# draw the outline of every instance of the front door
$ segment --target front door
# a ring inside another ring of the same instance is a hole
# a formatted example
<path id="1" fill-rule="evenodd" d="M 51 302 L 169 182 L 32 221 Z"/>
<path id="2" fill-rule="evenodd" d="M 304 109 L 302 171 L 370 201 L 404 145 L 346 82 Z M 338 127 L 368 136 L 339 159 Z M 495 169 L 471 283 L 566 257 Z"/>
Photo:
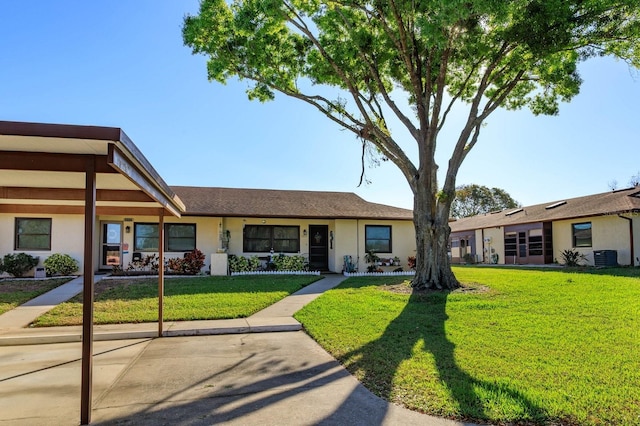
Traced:
<path id="1" fill-rule="evenodd" d="M 328 270 L 328 225 L 309 225 L 309 266 L 311 270 Z"/>
<path id="2" fill-rule="evenodd" d="M 101 257 L 100 268 L 103 269 L 122 265 L 122 222 L 102 222 L 101 243 Z"/>

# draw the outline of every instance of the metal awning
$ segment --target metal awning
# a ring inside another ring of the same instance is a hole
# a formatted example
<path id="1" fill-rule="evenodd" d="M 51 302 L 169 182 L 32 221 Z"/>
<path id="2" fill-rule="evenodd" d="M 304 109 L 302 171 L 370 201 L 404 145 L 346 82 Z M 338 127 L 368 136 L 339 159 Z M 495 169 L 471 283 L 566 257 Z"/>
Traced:
<path id="1" fill-rule="evenodd" d="M 84 278 L 83 307 L 81 424 L 90 424 L 91 408 L 93 338 L 93 317 L 95 225 L 97 215 L 157 215 L 162 225 L 165 216 L 180 216 L 185 210 L 184 204 L 167 185 L 125 133 L 118 128 L 0 121 L 0 213 L 17 214 L 84 214 L 84 248 L 83 271 Z M 159 304 L 159 335 L 162 336 L 162 315 L 164 276 L 160 267 L 158 288 Z M 160 225 L 160 256 L 162 261 L 163 233 Z"/>

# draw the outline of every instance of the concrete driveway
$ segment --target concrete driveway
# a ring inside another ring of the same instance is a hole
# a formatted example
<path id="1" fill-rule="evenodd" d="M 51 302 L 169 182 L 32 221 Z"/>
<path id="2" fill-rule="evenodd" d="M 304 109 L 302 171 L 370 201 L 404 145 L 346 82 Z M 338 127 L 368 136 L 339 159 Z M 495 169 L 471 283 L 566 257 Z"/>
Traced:
<path id="1" fill-rule="evenodd" d="M 222 335 L 100 342 L 95 344 L 92 424 L 105 425 L 120 424 L 143 425 L 209 425 L 216 424 L 239 425 L 458 425 L 462 424 L 417 413 L 388 403 L 368 391 L 305 333 L 290 332 Z M 0 424 L 23 425 L 73 425 L 79 423 L 80 413 L 80 343 L 0 347 Z"/>

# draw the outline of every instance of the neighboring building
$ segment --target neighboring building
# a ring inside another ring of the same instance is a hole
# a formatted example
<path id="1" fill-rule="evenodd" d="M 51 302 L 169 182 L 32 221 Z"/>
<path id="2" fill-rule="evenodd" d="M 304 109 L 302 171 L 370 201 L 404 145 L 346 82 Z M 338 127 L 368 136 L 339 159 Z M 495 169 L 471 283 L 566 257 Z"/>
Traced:
<path id="1" fill-rule="evenodd" d="M 41 262 L 53 253 L 67 253 L 83 263 L 85 214 L 85 164 L 89 158 L 96 165 L 95 236 L 93 259 L 96 270 L 109 270 L 118 265 L 127 266 L 136 257 L 158 252 L 160 222 L 164 227 L 164 258 L 181 257 L 186 252 L 197 248 L 206 255 L 205 273 L 210 270 L 212 257 L 221 252 L 266 258 L 272 253 L 298 254 L 307 258 L 312 268 L 327 271 L 342 272 L 344 256 L 351 256 L 361 271 L 366 270 L 364 255 L 371 248 L 382 258 L 399 257 L 406 270 L 407 257 L 415 255 L 415 233 L 410 210 L 368 202 L 351 193 L 196 187 L 169 187 L 125 134 L 116 128 L 7 122 L 0 122 L 0 254 L 24 252 L 40 257 Z M 212 273 L 221 274 L 227 271 L 216 270 L 215 262 Z"/>
<path id="2" fill-rule="evenodd" d="M 589 265 L 607 265 L 614 264 L 640 266 L 640 258 L 636 248 L 640 246 L 640 186 L 610 192 L 479 215 L 450 222 L 451 232 L 450 241 L 452 262 L 456 263 L 470 260 L 476 262 L 506 264 L 547 264 L 561 262 L 561 253 L 565 250 L 575 250 L 585 255 Z"/>

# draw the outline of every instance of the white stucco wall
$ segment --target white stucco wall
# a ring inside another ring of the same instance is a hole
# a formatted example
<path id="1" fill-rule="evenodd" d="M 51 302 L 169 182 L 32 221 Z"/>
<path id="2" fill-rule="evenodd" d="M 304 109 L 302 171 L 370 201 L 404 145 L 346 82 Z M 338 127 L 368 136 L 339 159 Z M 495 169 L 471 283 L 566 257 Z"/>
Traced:
<path id="1" fill-rule="evenodd" d="M 373 220 L 357 220 L 358 246 L 358 255 L 359 259 L 358 268 L 360 272 L 366 272 L 368 266 L 365 260 L 366 249 L 365 248 L 365 227 L 368 225 L 391 225 L 392 229 L 392 253 L 376 253 L 382 258 L 392 258 L 396 256 L 400 258 L 400 267 L 405 270 L 409 270 L 407 258 L 416 255 L 416 250 L 415 229 L 412 221 L 395 221 Z M 388 267 L 391 271 L 399 266 L 395 267 Z"/>
<path id="2" fill-rule="evenodd" d="M 196 248 L 200 250 L 205 256 L 205 264 L 201 271 L 208 272 L 211 260 L 211 254 L 216 252 L 220 247 L 219 230 L 220 218 L 210 217 L 193 217 L 185 216 L 181 218 L 169 217 L 164 218 L 165 223 L 181 223 L 190 224 L 192 223 L 196 225 Z M 96 222 L 96 239 L 97 239 L 95 264 L 97 269 L 100 265 L 100 258 L 101 224 L 105 222 L 122 222 L 123 230 L 123 244 L 128 244 L 128 250 L 123 250 L 123 266 L 125 267 L 131 262 L 134 251 L 134 223 L 158 223 L 158 216 L 100 216 Z M 165 252 L 165 259 L 177 257 L 183 257 L 184 251 L 178 252 Z M 126 233 L 124 229 L 127 225 L 131 227 L 130 233 Z M 157 254 L 157 252 L 140 252 L 144 255 Z M 133 219 L 130 221 L 125 221 L 125 219 Z"/>
<path id="3" fill-rule="evenodd" d="M 84 236 L 83 229 L 84 225 L 83 216 L 77 215 L 57 215 L 35 214 L 23 214 L 19 215 L 9 214 L 0 214 L 0 258 L 7 254 L 24 252 L 28 254 L 39 258 L 39 266 L 43 266 L 44 259 L 55 253 L 68 254 L 79 262 L 81 272 L 83 265 L 83 246 Z M 14 250 L 15 241 L 15 217 L 30 218 L 52 218 L 51 239 L 51 250 L 47 251 L 38 251 Z"/>
<path id="4" fill-rule="evenodd" d="M 412 221 L 357 220 L 347 219 L 336 220 L 247 218 L 192 217 L 186 216 L 181 218 L 165 217 L 165 223 L 194 223 L 196 227 L 196 246 L 205 256 L 204 272 L 208 272 L 212 255 L 223 247 L 220 234 L 229 231 L 231 237 L 227 253 L 248 256 L 254 255 L 263 256 L 267 253 L 243 253 L 243 228 L 245 224 L 294 225 L 300 227 L 300 254 L 308 259 L 309 253 L 309 236 L 303 233 L 308 230 L 310 225 L 325 225 L 333 239 L 329 244 L 328 255 L 328 266 L 330 271 L 341 273 L 344 266 L 344 255 L 350 255 L 357 264 L 360 271 L 366 271 L 365 253 L 365 225 L 392 225 L 392 253 L 380 253 L 379 256 L 387 258 L 397 256 L 401 259 L 401 267 L 407 270 L 407 256 L 415 256 L 415 233 Z M 60 215 L 32 214 L 19 217 L 37 217 L 52 218 L 52 246 L 50 251 L 42 252 L 27 252 L 40 258 L 40 264 L 52 253 L 69 254 L 79 262 L 81 274 L 83 267 L 84 233 L 84 217 L 80 215 Z M 97 218 L 95 228 L 95 251 L 94 264 L 97 270 L 101 266 L 101 239 L 102 225 L 106 222 L 118 222 L 122 224 L 123 259 L 122 264 L 125 268 L 132 260 L 134 249 L 134 223 L 158 223 L 158 216 L 119 216 L 101 216 Z M 15 215 L 11 214 L 0 214 L 0 256 L 13 252 Z M 165 252 L 165 258 L 182 257 L 184 252 Z M 157 254 L 157 252 L 140 252 L 144 255 Z M 126 226 L 130 226 L 130 233 L 125 232 Z"/>
<path id="5" fill-rule="evenodd" d="M 491 262 L 491 254 L 498 254 L 498 264 L 505 264 L 504 247 L 504 227 L 492 227 L 483 229 L 484 239 L 489 238 L 491 241 L 484 242 L 480 234 L 478 241 L 483 247 L 482 251 L 484 256 L 484 262 L 489 263 Z M 477 239 L 478 235 L 476 235 Z"/>
<path id="6" fill-rule="evenodd" d="M 553 222 L 553 241 L 554 259 L 562 263 L 561 252 L 568 249 L 574 249 L 572 238 L 572 224 L 590 222 L 592 223 L 592 247 L 575 248 L 575 250 L 585 255 L 587 259 L 587 264 L 594 266 L 594 257 L 593 252 L 597 250 L 617 250 L 617 260 L 620 265 L 631 265 L 630 246 L 631 248 L 630 239 L 629 222 L 615 215 L 609 216 L 601 216 L 583 219 L 579 219 L 559 221 Z"/>

